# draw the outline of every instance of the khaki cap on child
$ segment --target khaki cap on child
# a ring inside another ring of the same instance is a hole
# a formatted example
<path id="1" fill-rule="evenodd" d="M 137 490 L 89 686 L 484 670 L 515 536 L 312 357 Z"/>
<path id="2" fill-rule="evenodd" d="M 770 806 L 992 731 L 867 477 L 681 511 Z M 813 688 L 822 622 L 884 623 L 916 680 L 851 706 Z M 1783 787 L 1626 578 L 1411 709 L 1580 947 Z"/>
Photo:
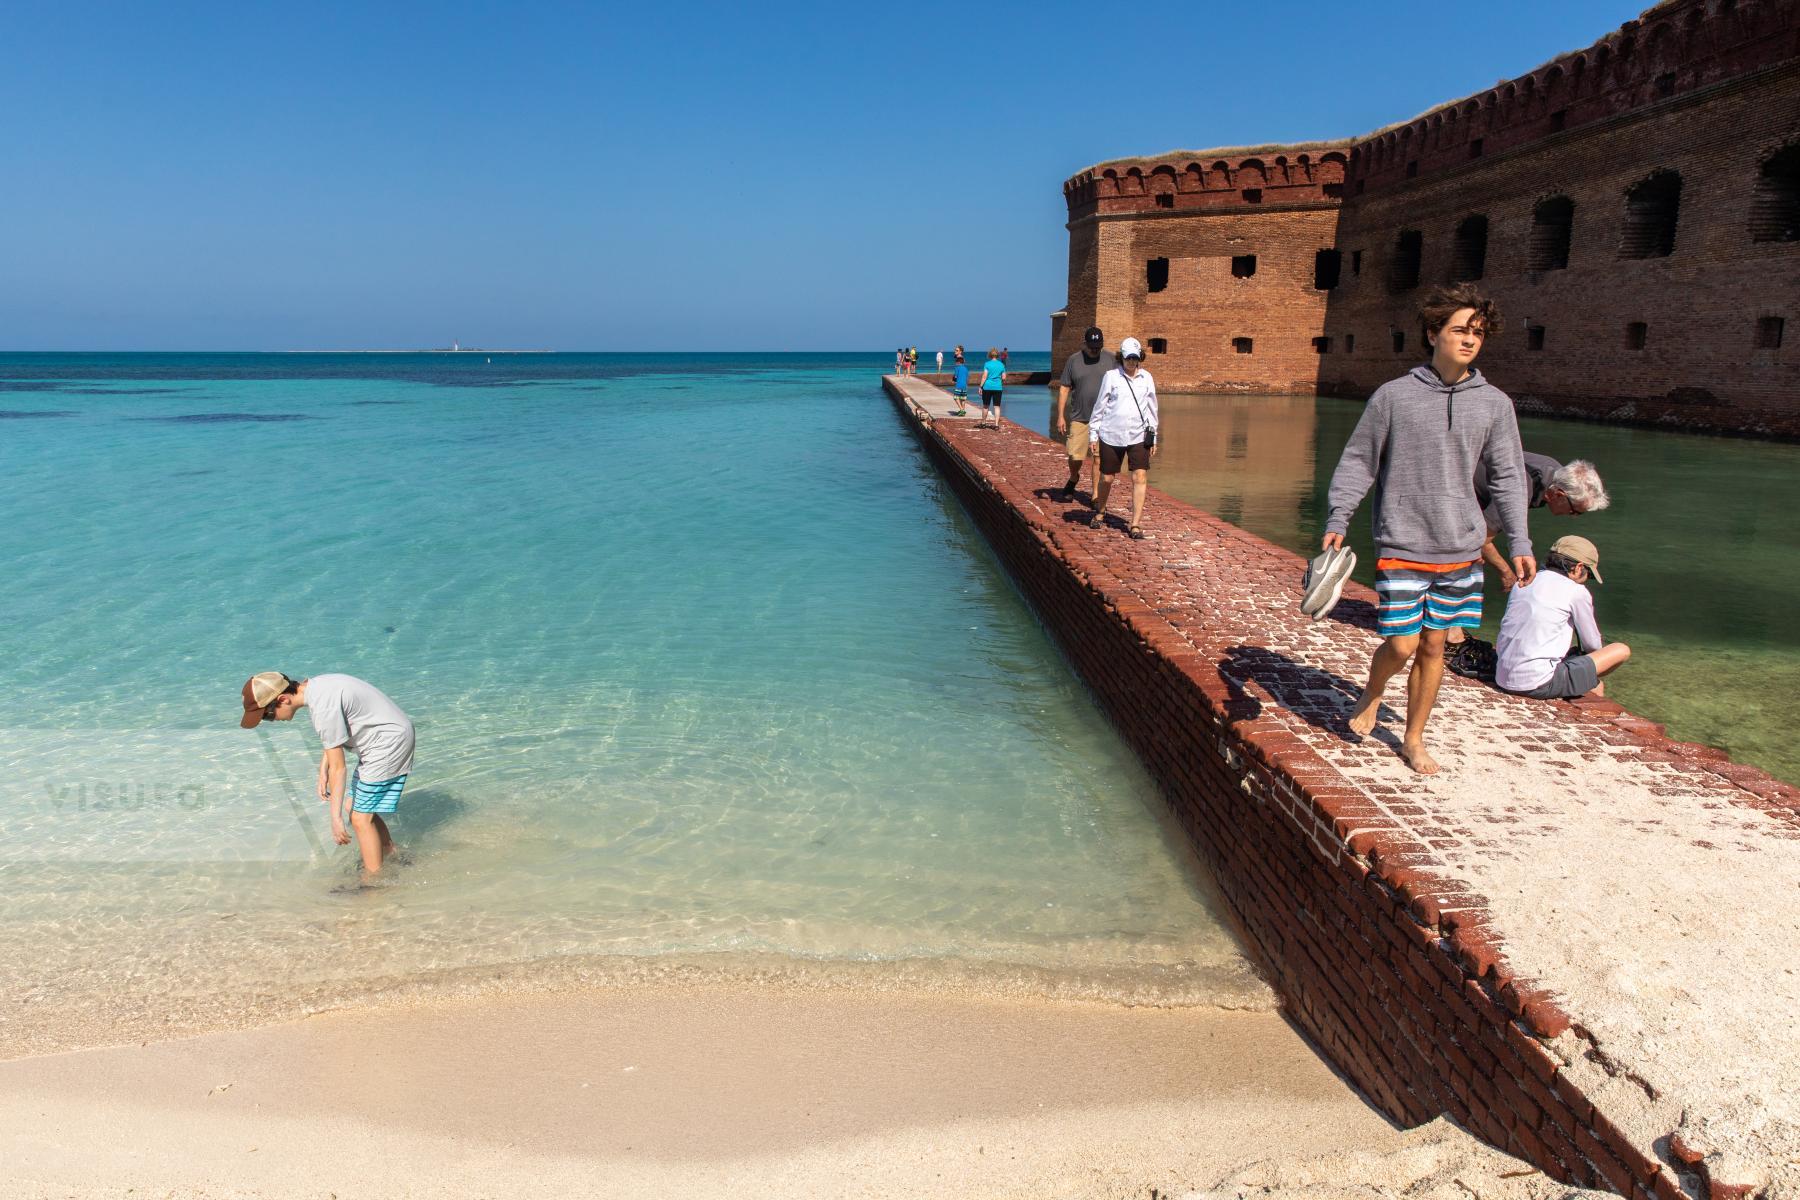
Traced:
<path id="1" fill-rule="evenodd" d="M 1552 554 L 1559 554 L 1577 563 L 1587 566 L 1597 584 L 1604 582 L 1598 568 L 1598 551 L 1594 544 L 1587 538 L 1577 535 L 1566 535 L 1558 539 L 1550 548 Z"/>

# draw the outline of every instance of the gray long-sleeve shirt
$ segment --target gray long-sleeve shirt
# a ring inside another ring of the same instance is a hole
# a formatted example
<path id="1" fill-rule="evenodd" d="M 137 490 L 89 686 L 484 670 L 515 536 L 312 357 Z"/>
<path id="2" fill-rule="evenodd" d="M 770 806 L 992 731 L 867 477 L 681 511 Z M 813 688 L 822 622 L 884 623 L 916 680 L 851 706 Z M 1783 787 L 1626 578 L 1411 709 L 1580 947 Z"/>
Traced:
<path id="1" fill-rule="evenodd" d="M 1346 534 L 1351 517 L 1372 487 L 1375 493 L 1373 530 L 1379 556 L 1431 563 L 1476 560 L 1486 537 L 1487 525 L 1471 484 L 1478 465 L 1484 466 L 1513 556 L 1533 556 L 1526 519 L 1526 476 L 1512 400 L 1473 370 L 1455 386 L 1445 384 L 1428 364 L 1382 386 L 1370 399 L 1340 459 L 1330 485 L 1327 532 Z"/>

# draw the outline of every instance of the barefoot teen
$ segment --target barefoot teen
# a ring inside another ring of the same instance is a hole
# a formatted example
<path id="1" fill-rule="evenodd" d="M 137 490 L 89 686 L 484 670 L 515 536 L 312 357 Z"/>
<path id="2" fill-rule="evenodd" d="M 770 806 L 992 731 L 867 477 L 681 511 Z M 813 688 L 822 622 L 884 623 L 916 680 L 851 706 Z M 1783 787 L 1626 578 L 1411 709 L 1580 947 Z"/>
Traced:
<path id="1" fill-rule="evenodd" d="M 1402 756 L 1416 773 L 1434 774 L 1439 766 L 1425 747 L 1424 734 L 1441 681 L 1447 629 L 1480 626 L 1483 574 L 1479 559 L 1488 529 L 1471 483 L 1478 464 L 1485 464 L 1520 586 L 1529 585 L 1537 570 L 1526 524 L 1526 479 L 1513 402 L 1471 367 L 1486 337 L 1502 327 L 1495 305 L 1471 285 L 1463 284 L 1433 290 L 1419 314 L 1433 359 L 1373 394 L 1331 478 L 1325 549 L 1340 546 L 1357 507 L 1373 486 L 1380 644 L 1373 657 L 1366 685 L 1349 718 L 1350 730 L 1364 737 L 1373 731 L 1386 683 L 1410 663 Z"/>

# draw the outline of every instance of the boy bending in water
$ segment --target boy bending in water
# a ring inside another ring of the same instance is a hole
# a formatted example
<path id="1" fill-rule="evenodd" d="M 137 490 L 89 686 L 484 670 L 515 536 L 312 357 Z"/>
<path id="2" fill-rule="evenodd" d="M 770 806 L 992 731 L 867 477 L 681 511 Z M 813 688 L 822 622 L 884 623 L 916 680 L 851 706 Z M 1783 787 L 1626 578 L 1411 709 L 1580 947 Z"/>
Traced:
<path id="1" fill-rule="evenodd" d="M 354 828 L 364 871 L 377 874 L 394 846 L 383 815 L 394 813 L 413 763 L 415 736 L 411 719 L 386 695 L 361 679 L 341 674 L 322 674 L 296 683 L 281 672 L 262 672 L 250 678 L 243 687 L 242 728 L 253 728 L 263 720 L 289 721 L 304 706 L 324 747 L 317 784 L 319 798 L 330 806 L 333 836 L 338 845 L 347 845 Z M 357 754 L 357 768 L 345 788 L 345 747 Z"/>

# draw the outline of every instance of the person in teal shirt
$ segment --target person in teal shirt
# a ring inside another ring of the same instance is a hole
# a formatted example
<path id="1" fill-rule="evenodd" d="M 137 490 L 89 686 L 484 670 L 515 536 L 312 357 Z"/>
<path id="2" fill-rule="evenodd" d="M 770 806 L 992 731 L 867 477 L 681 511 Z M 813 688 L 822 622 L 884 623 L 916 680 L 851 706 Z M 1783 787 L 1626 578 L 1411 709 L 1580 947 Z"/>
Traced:
<path id="1" fill-rule="evenodd" d="M 954 367 L 954 376 L 953 397 L 956 406 L 952 414 L 956 416 L 967 416 L 966 402 L 969 371 L 967 364 L 959 358 Z"/>
<path id="2" fill-rule="evenodd" d="M 981 386 L 982 412 L 978 428 L 999 428 L 1005 365 L 1001 360 L 998 348 L 990 348 Z M 993 415 L 990 421 L 990 408 Z"/>

